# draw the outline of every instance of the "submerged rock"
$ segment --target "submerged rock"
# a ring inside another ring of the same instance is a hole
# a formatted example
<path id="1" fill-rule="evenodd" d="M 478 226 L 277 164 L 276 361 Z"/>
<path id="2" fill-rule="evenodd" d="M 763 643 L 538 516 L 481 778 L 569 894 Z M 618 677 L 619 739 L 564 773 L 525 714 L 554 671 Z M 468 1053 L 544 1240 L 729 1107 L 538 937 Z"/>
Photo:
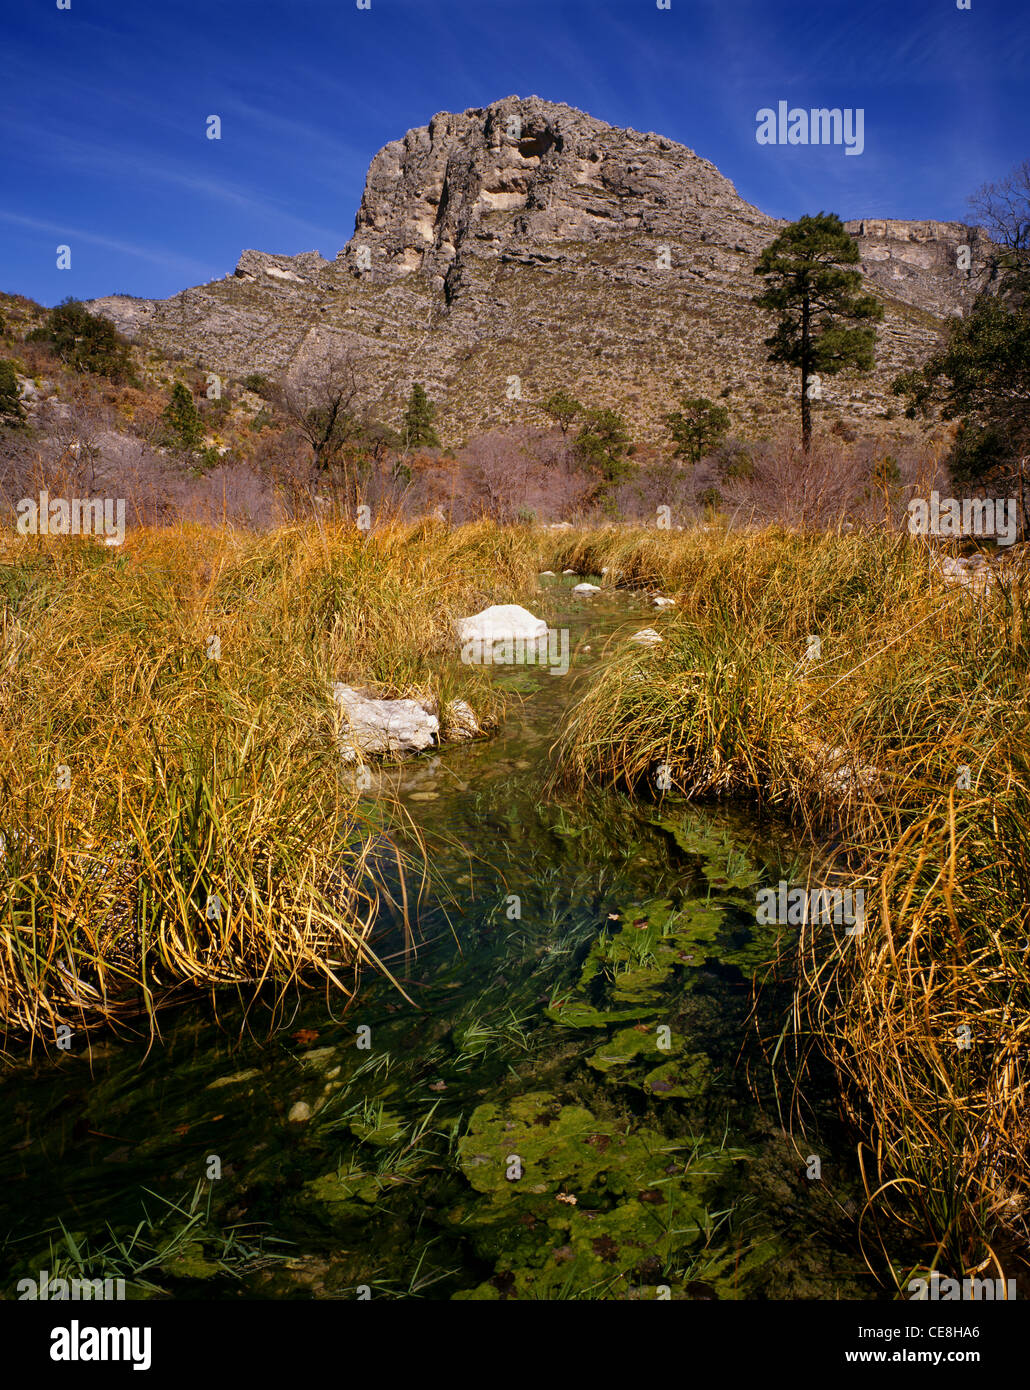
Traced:
<path id="1" fill-rule="evenodd" d="M 343 761 L 351 762 L 363 755 L 396 755 L 420 752 L 436 743 L 439 732 L 439 720 L 424 704 L 412 699 L 387 700 L 372 698 L 342 683 L 336 683 L 333 688 L 333 698 L 343 717 L 341 736 Z"/>
<path id="2" fill-rule="evenodd" d="M 581 595 L 591 595 L 601 592 L 601 587 L 588 582 L 584 582 L 574 586 L 572 592 Z"/>
<path id="3" fill-rule="evenodd" d="M 205 1089 L 216 1089 L 226 1086 L 238 1084 L 260 1077 L 262 1073 L 259 1069 L 251 1068 L 214 1080 L 207 1085 Z"/>

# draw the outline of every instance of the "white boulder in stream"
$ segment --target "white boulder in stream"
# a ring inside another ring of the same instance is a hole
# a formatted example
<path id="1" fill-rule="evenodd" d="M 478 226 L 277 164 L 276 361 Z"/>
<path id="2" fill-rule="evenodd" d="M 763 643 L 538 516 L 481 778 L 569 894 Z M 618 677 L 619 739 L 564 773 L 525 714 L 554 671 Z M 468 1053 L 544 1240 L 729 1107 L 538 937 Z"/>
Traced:
<path id="1" fill-rule="evenodd" d="M 333 686 L 333 698 L 344 718 L 341 733 L 343 761 L 352 762 L 361 755 L 395 755 L 420 752 L 436 743 L 439 732 L 439 719 L 417 701 L 410 699 L 378 699 L 367 696 L 341 682 Z"/>
<path id="2" fill-rule="evenodd" d="M 630 637 L 629 641 L 643 645 L 654 645 L 662 642 L 663 640 L 660 634 L 654 628 L 647 628 L 639 631 Z"/>
<path id="3" fill-rule="evenodd" d="M 664 609 L 675 606 L 675 600 L 659 595 L 655 595 L 652 600 L 652 604 L 655 608 Z"/>
<path id="4" fill-rule="evenodd" d="M 591 595 L 601 592 L 601 587 L 587 582 L 583 582 L 574 586 L 572 593 L 580 595 Z"/>
<path id="5" fill-rule="evenodd" d="M 493 642 L 512 640 L 534 641 L 547 635 L 547 623 L 542 619 L 536 618 L 526 609 L 518 605 L 494 605 L 473 616 L 458 620 L 457 626 L 459 639 L 465 644 L 472 641 Z"/>

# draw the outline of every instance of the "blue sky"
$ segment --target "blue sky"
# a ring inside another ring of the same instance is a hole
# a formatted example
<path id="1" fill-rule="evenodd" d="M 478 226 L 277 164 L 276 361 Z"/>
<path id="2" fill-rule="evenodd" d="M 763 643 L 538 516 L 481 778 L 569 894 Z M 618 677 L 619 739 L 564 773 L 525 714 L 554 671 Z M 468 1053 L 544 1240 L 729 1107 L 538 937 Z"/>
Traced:
<path id="1" fill-rule="evenodd" d="M 349 0 L 78 0 L 63 11 L 54 0 L 21 0 L 4 15 L 5 82 L 0 97 L 4 168 L 0 191 L 0 288 L 52 304 L 70 294 L 83 298 L 120 291 L 160 298 L 231 271 L 244 247 L 289 254 L 316 249 L 331 259 L 350 236 L 368 164 L 378 148 L 439 112 L 486 105 L 512 93 L 568 103 L 616 125 L 666 134 L 712 160 L 750 202 L 787 219 L 823 209 L 851 216 L 964 218 L 968 193 L 1030 155 L 1030 5 L 1027 0 L 975 0 L 966 12 L 949 0 L 678 0 L 662 11 L 653 0 L 373 0 L 366 12 Z M 838 147 L 757 145 L 755 112 L 782 99 L 797 107 L 861 107 L 865 112 L 865 151 L 855 158 Z M 210 114 L 222 117 L 221 141 L 204 135 Z M 56 269 L 57 245 L 71 246 L 71 269 Z"/>

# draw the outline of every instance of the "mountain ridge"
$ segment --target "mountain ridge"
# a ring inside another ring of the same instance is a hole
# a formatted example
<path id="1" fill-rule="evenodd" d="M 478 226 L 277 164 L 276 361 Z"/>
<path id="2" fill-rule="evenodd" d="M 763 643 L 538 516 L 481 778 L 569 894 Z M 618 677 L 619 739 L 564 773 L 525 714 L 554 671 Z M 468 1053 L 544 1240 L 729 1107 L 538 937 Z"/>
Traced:
<path id="1" fill-rule="evenodd" d="M 612 126 L 564 104 L 509 96 L 486 107 L 442 113 L 381 148 L 370 164 L 352 235 L 331 262 L 315 251 L 289 256 L 246 249 L 232 274 L 162 300 L 103 297 L 89 305 L 143 345 L 227 376 L 304 377 L 327 353 L 352 346 L 361 354 L 382 416 L 398 415 L 413 379 L 423 381 L 438 404 L 442 442 L 454 445 L 482 431 L 542 421 L 537 403 L 562 386 L 591 406 L 610 404 L 624 412 L 639 440 L 657 445 L 665 436 L 661 418 L 684 390 L 725 399 L 739 434 L 765 433 L 796 414 L 796 374 L 768 363 L 755 347 L 770 331 L 769 319 L 751 304 L 756 256 L 786 223 L 754 208 L 712 163 L 669 137 Z M 975 292 L 983 239 L 961 223 L 863 217 L 844 224 L 860 244 L 861 268 L 886 306 L 874 373 L 826 380 L 816 423 L 903 436 L 911 432 L 888 392 L 891 377 L 928 355 L 948 314 L 965 312 Z M 957 248 L 972 246 L 973 271 L 957 268 Z"/>

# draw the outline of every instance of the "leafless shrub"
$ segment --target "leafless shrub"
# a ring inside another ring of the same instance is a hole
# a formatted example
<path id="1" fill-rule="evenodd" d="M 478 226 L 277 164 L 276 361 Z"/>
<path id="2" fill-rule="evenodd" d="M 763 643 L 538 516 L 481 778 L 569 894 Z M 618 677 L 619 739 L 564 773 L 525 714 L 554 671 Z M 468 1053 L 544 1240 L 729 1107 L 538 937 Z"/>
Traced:
<path id="1" fill-rule="evenodd" d="M 901 447 L 867 439 L 849 443 L 831 435 L 816 437 L 807 456 L 794 434 L 786 433 L 775 441 L 752 448 L 750 476 L 724 477 L 716 484 L 722 511 L 743 522 L 774 523 L 805 530 L 845 527 L 887 526 L 895 529 L 902 524 L 910 497 L 925 494 L 942 479 L 938 451 L 913 446 Z"/>

